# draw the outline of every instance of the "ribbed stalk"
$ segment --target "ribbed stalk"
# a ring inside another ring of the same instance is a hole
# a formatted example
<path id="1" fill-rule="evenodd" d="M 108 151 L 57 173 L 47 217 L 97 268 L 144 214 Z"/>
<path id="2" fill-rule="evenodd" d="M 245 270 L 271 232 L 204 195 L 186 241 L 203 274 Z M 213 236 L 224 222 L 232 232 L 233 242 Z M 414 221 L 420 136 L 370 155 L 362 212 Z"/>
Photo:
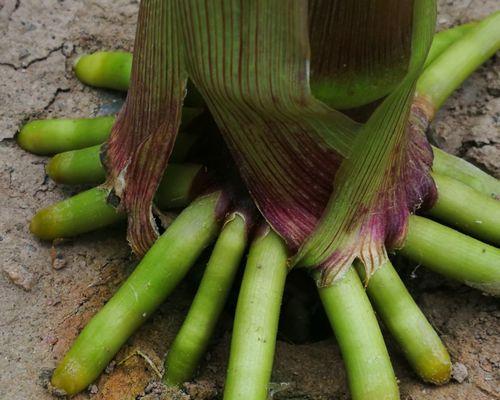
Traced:
<path id="1" fill-rule="evenodd" d="M 31 221 L 29 230 L 40 239 L 50 240 L 75 236 L 111 225 L 125 219 L 125 214 L 120 212 L 107 203 L 108 190 L 97 187 L 83 192 L 38 211 Z M 159 207 L 165 209 L 185 206 L 203 186 L 203 182 L 206 181 L 206 173 L 204 168 L 197 165 L 173 165 L 168 167 L 157 192 L 156 200 Z"/>
<path id="2" fill-rule="evenodd" d="M 340 348 L 345 363 L 352 400 L 390 400 L 399 399 L 399 392 L 397 382 L 377 320 L 359 277 L 353 268 L 350 268 L 340 280 L 334 282 L 331 286 L 318 289 L 320 297 Z"/>
<path id="3" fill-rule="evenodd" d="M 445 347 L 437 334 L 409 293 L 389 260 L 387 263 L 378 268 L 374 274 L 370 277 L 367 288 L 368 295 L 377 313 L 400 347 L 409 363 L 418 375 L 425 381 L 437 384 L 443 384 L 449 380 L 451 372 L 451 364 L 450 357 Z M 357 264 L 358 273 L 364 278 L 364 269 L 361 265 Z"/>
<path id="4" fill-rule="evenodd" d="M 24 125 L 17 137 L 17 142 L 24 150 L 41 155 L 49 155 L 71 150 L 79 149 L 100 144 L 107 140 L 111 129 L 115 119 L 113 116 L 90 118 L 68 119 L 35 120 Z"/>
<path id="5" fill-rule="evenodd" d="M 495 12 L 481 21 L 474 27 L 449 47 L 426 68 L 420 77 L 417 84 L 417 95 L 423 96 L 438 110 L 444 102 L 454 90 L 476 69 L 500 49 L 500 12 Z"/>
<path id="6" fill-rule="evenodd" d="M 500 295 L 500 249 L 484 243 L 431 220 L 422 217 L 412 216 L 409 221 L 408 232 L 404 245 L 400 252 L 405 256 L 444 276 L 464 283 L 470 286 L 494 295 Z"/>
<path id="7" fill-rule="evenodd" d="M 434 156 L 433 171 L 438 174 L 450 177 L 488 196 L 492 197 L 496 196 L 500 198 L 500 181 L 468 162 L 460 158 L 447 153 L 437 148 L 433 147 Z"/>
<path id="8" fill-rule="evenodd" d="M 224 393 L 224 400 L 266 400 L 268 396 L 268 386 L 271 376 L 281 303 L 287 271 L 287 252 L 283 241 L 273 232 L 269 230 L 254 240 L 250 250 L 238 298 L 231 344 L 231 348 Z"/>
<path id="9" fill-rule="evenodd" d="M 182 279 L 201 252 L 213 239 L 218 232 L 220 213 L 221 192 L 217 192 L 199 199 L 184 210 L 152 247 L 133 272 L 114 295 L 86 326 L 56 369 L 51 380 L 53 386 L 71 395 L 83 390 L 95 380 L 130 336 L 155 310 L 165 299 Z"/>
<path id="10" fill-rule="evenodd" d="M 476 237 L 495 244 L 500 244 L 500 201 L 485 195 L 452 178 L 437 174 L 433 174 L 433 178 L 438 188 L 438 199 L 432 209 L 428 211 L 428 214 L 457 228 Z"/>
<path id="11" fill-rule="evenodd" d="M 212 253 L 195 297 L 184 322 L 171 347 L 168 352 L 165 364 L 164 382 L 169 385 L 179 385 L 191 379 L 200 361 L 206 350 L 231 288 L 246 246 L 248 226 L 244 214 L 233 213 L 223 227 Z"/>

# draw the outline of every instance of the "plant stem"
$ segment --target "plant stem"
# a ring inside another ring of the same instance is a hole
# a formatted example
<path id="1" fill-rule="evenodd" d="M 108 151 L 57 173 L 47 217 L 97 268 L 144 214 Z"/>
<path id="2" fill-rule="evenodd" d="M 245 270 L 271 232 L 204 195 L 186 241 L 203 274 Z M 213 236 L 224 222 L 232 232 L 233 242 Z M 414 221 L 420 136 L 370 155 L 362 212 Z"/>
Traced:
<path id="1" fill-rule="evenodd" d="M 411 296 L 389 260 L 387 263 L 378 268 L 374 274 L 370 277 L 367 288 L 368 295 L 378 314 L 399 345 L 407 359 L 417 374 L 425 381 L 440 384 L 446 383 L 450 379 L 451 369 L 451 363 L 449 354 L 435 331 Z M 357 262 L 356 267 L 359 274 L 365 279 L 364 268 Z"/>
<path id="2" fill-rule="evenodd" d="M 74 119 L 35 120 L 24 125 L 17 137 L 17 142 L 24 150 L 41 155 L 48 155 L 62 152 L 70 150 L 79 149 L 103 143 L 108 137 L 110 131 L 115 119 L 112 115 L 103 117 Z"/>
<path id="3" fill-rule="evenodd" d="M 452 92 L 476 69 L 500 49 L 500 12 L 495 12 L 479 22 L 438 57 L 424 70 L 417 83 L 417 95 L 425 97 L 433 106 L 435 110 L 439 109 Z"/>
<path id="4" fill-rule="evenodd" d="M 350 267 L 343 277 L 328 287 L 322 287 L 318 289 L 320 297 L 338 342 L 345 363 L 352 400 L 388 400 L 399 399 L 399 392 L 397 383 L 385 344 L 373 310 L 359 278 L 354 269 Z"/>
<path id="5" fill-rule="evenodd" d="M 493 247 L 438 223 L 422 217 L 412 216 L 409 221 L 408 232 L 404 245 L 400 252 L 405 256 L 414 261 L 422 264 L 430 269 L 447 277 L 464 283 L 470 286 L 494 295 L 500 295 L 500 249 Z"/>
<path id="6" fill-rule="evenodd" d="M 449 177 L 437 174 L 433 174 L 433 178 L 438 188 L 438 199 L 432 209 L 428 211 L 428 214 L 478 238 L 500 245 L 500 201 L 496 200 L 477 191 L 454 179 Z"/>
<path id="7" fill-rule="evenodd" d="M 265 232 L 255 239 L 251 247 L 240 290 L 237 305 L 232 336 L 229 362 L 224 392 L 224 400 L 266 400 L 268 395 L 268 385 L 271 377 L 280 309 L 287 272 L 287 251 L 284 243 L 280 237 L 268 228 Z"/>
<path id="8" fill-rule="evenodd" d="M 460 158 L 447 153 L 433 146 L 434 158 L 433 171 L 438 174 L 450 177 L 478 191 L 491 197 L 500 197 L 500 181 L 468 162 Z"/>
<path id="9" fill-rule="evenodd" d="M 424 69 L 428 66 L 440 55 L 452 44 L 469 32 L 470 32 L 473 27 L 477 25 L 477 21 L 464 24 L 460 25 L 442 31 L 435 34 L 424 65 Z"/>
<path id="10" fill-rule="evenodd" d="M 70 396 L 84 389 L 95 380 L 121 347 L 134 332 L 156 309 L 165 299 L 182 279 L 201 252 L 214 239 L 219 227 L 220 213 L 225 211 L 220 209 L 222 193 L 216 192 L 198 199 L 183 211 L 161 237 L 155 243 L 133 272 L 109 301 L 92 319 L 80 334 L 53 374 L 51 381 L 53 386 L 64 391 Z"/>
<path id="11" fill-rule="evenodd" d="M 163 378 L 164 382 L 169 385 L 179 385 L 191 379 L 208 345 L 233 283 L 247 243 L 248 224 L 243 214 L 233 213 L 225 224 L 213 250 L 198 290 L 185 320 L 168 353 L 165 363 L 165 374 Z"/>
<path id="12" fill-rule="evenodd" d="M 75 236 L 108 226 L 125 219 L 126 215 L 107 203 L 108 190 L 98 187 L 83 192 L 38 211 L 31 221 L 29 230 L 40 239 L 50 240 Z M 167 169 L 158 189 L 156 200 L 159 207 L 165 209 L 185 206 L 200 190 L 206 182 L 206 172 L 204 168 L 196 165 L 171 165 Z"/>

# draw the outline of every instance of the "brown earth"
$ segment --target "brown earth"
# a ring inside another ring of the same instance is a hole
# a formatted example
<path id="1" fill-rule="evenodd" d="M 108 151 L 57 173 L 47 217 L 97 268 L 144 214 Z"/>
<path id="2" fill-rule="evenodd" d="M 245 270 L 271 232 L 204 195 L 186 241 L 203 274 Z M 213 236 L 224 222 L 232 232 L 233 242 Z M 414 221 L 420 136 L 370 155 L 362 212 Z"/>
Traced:
<path id="1" fill-rule="evenodd" d="M 76 192 L 74 188 L 57 186 L 45 177 L 44 168 L 47 159 L 28 154 L 18 148 L 13 138 L 19 127 L 28 120 L 36 118 L 93 116 L 117 111 L 122 101 L 121 95 L 84 87 L 72 76 L 71 65 L 77 55 L 101 49 L 131 49 L 138 2 L 123 0 L 82 1 L 72 0 L 0 0 L 0 256 L 3 273 L 0 278 L 0 399 L 48 399 L 53 398 L 44 387 L 44 379 L 84 325 L 114 291 L 133 266 L 122 230 L 118 228 L 81 237 L 54 245 L 34 239 L 28 232 L 28 222 L 36 210 Z M 453 382 L 441 387 L 424 384 L 412 372 L 392 342 L 388 339 L 403 399 L 424 400 L 496 399 L 500 397 L 500 312 L 497 301 L 466 287 L 447 281 L 420 268 L 400 270 L 420 306 L 441 335 L 452 356 L 457 371 Z M 474 74 L 443 107 L 430 133 L 431 139 L 445 149 L 462 156 L 500 178 L 500 62 L 498 56 Z M 156 376 L 151 364 L 158 367 L 181 322 L 192 296 L 192 285 L 185 282 L 129 342 L 98 381 L 76 399 L 135 399 Z M 329 337 L 313 343 L 297 345 L 284 340 L 278 342 L 273 378 L 275 399 L 348 399 L 348 394 L 342 362 L 335 340 Z M 217 398 L 221 392 L 230 338 L 231 319 L 229 312 L 224 318 L 196 381 L 186 386 L 182 392 L 163 394 L 163 398 L 196 399 Z M 439 29 L 482 17 L 499 7 L 496 0 L 444 0 L 439 3 Z M 159 388 L 150 384 L 143 399 L 158 398 Z M 53 265 L 54 254 L 65 260 Z"/>

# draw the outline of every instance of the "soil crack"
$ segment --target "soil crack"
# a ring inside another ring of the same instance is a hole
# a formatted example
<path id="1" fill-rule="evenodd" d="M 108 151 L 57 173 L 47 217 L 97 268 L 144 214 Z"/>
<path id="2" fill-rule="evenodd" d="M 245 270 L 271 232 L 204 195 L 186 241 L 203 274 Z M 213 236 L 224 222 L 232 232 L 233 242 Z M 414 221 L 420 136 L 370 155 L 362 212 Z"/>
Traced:
<path id="1" fill-rule="evenodd" d="M 40 57 L 35 58 L 26 63 L 23 63 L 19 66 L 12 63 L 0 61 L 0 66 L 8 67 L 16 71 L 25 70 L 37 63 L 45 61 L 53 54 L 59 51 L 66 57 L 63 53 L 62 51 L 65 43 L 61 43 L 60 45 L 56 47 L 51 49 L 44 55 Z"/>

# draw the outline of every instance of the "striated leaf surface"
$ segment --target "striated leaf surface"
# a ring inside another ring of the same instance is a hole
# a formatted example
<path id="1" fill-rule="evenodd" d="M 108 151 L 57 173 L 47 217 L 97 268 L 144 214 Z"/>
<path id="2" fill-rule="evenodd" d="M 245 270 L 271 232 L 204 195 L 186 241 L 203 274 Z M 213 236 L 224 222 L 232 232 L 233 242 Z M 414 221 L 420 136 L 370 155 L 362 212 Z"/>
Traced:
<path id="1" fill-rule="evenodd" d="M 397 248 L 404 236 L 409 213 L 425 202 L 432 202 L 434 186 L 429 174 L 433 154 L 425 139 L 408 121 L 415 84 L 431 42 L 435 16 L 435 5 L 433 0 L 382 1 L 270 0 L 173 0 L 168 2 L 146 0 L 141 3 L 141 14 L 134 59 L 132 86 L 126 106 L 113 133 L 109 146 L 108 161 L 113 186 L 129 214 L 129 238 L 135 251 L 142 254 L 155 239 L 151 210 L 151 199 L 169 156 L 178 126 L 187 75 L 206 102 L 238 166 L 240 174 L 261 213 L 296 254 L 292 261 L 298 265 L 323 269 L 321 284 L 328 284 L 358 257 L 365 263 L 368 277 L 386 258 L 385 246 Z M 368 102 L 388 94 L 365 125 L 359 125 L 333 108 Z"/>
<path id="2" fill-rule="evenodd" d="M 152 201 L 160 180 L 167 165 L 179 127 L 187 77 L 183 64 L 183 58 L 176 27 L 177 19 L 174 8 L 174 2 L 159 0 L 148 0 L 141 2 L 136 35 L 130 87 L 125 104 L 112 130 L 105 157 L 105 163 L 109 177 L 106 186 L 111 188 L 120 200 L 120 208 L 128 213 L 128 239 L 133 251 L 139 255 L 143 255 L 155 240 L 158 234 L 152 211 Z"/>

